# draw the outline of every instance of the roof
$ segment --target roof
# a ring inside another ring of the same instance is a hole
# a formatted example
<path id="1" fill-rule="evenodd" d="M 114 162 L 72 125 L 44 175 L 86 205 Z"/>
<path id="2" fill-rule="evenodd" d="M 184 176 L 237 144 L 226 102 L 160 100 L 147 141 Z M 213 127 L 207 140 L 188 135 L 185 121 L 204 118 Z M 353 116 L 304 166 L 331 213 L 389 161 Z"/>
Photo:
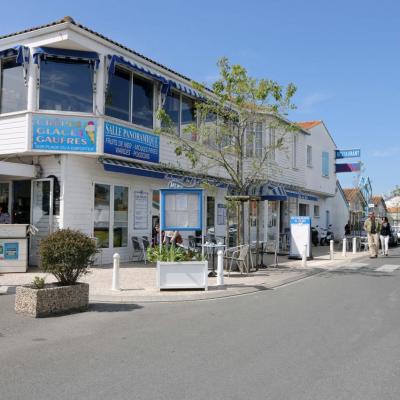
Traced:
<path id="1" fill-rule="evenodd" d="M 13 33 L 0 36 L 0 40 L 14 36 L 22 34 L 27 33 L 61 24 L 69 23 L 82 29 L 94 35 L 115 45 L 127 51 L 148 61 L 180 77 L 189 81 L 192 81 L 192 79 L 169 68 L 127 47 L 89 28 L 76 22 L 71 16 L 66 16 L 61 19 L 47 24 L 38 26 L 21 31 Z"/>
<path id="2" fill-rule="evenodd" d="M 387 210 L 388 213 L 400 213 L 400 207 L 389 207 Z"/>
<path id="3" fill-rule="evenodd" d="M 361 191 L 357 188 L 344 188 L 343 191 L 347 200 L 349 203 L 356 199 L 356 198 L 359 194 L 362 197 Z"/>
<path id="4" fill-rule="evenodd" d="M 372 196 L 371 198 L 371 202 L 376 205 L 377 204 L 380 202 L 386 203 L 385 202 L 382 196 Z"/>
<path id="5" fill-rule="evenodd" d="M 322 120 L 316 120 L 314 121 L 310 121 L 296 122 L 295 124 L 300 127 L 307 130 L 312 128 L 322 123 Z"/>

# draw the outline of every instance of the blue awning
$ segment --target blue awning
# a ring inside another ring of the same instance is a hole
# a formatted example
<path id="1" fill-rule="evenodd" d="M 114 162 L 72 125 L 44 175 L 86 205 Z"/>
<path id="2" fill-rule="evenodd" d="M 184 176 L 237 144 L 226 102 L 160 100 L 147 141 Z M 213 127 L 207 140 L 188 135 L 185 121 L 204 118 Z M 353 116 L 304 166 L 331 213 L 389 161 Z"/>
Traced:
<path id="1" fill-rule="evenodd" d="M 318 201 L 319 199 L 317 196 L 311 195 L 305 193 L 290 191 L 287 190 L 286 192 L 288 197 L 291 197 L 306 200 L 314 201 Z"/>
<path id="2" fill-rule="evenodd" d="M 39 63 L 39 59 L 44 56 L 49 56 L 67 59 L 75 60 L 79 60 L 90 61 L 94 63 L 96 69 L 98 69 L 100 61 L 98 53 L 89 51 L 84 51 L 65 49 L 46 47 L 39 47 L 34 49 L 33 55 L 34 63 L 37 64 Z"/>
<path id="3" fill-rule="evenodd" d="M 162 84 L 162 92 L 166 93 L 168 90 L 170 85 L 169 81 L 165 77 L 150 69 L 136 63 L 125 60 L 122 56 L 112 55 L 113 56 L 108 55 L 108 74 L 115 74 L 116 65 L 121 65 L 131 70 L 138 72 L 155 80 Z"/>
<path id="4" fill-rule="evenodd" d="M 172 80 L 170 80 L 170 82 L 171 86 L 178 90 L 191 96 L 194 97 L 202 99 L 205 97 L 202 94 L 195 90 L 179 82 Z"/>
<path id="5" fill-rule="evenodd" d="M 260 194 L 261 200 L 276 201 L 283 201 L 287 200 L 287 195 L 285 189 L 281 186 L 279 186 L 268 183 L 261 186 Z"/>
<path id="6" fill-rule="evenodd" d="M 28 69 L 30 58 L 30 49 L 27 47 L 22 45 L 18 45 L 11 48 L 0 51 L 0 58 L 12 57 L 16 57 L 16 64 L 19 65 L 23 66 L 23 74 L 25 85 L 26 87 L 27 85 L 27 81 Z"/>

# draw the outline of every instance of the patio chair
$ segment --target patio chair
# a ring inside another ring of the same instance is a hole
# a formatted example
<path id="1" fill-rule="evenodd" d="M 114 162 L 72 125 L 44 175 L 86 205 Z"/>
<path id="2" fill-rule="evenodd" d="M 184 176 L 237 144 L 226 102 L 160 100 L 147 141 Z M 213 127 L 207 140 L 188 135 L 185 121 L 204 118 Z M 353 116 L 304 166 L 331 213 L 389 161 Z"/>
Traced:
<path id="1" fill-rule="evenodd" d="M 225 252 L 224 259 L 228 261 L 228 276 L 229 278 L 233 263 L 237 263 L 236 264 L 239 270 L 242 274 L 249 271 L 248 270 L 247 264 L 246 260 L 248 255 L 249 249 L 249 245 L 236 246 L 238 247 L 228 248 Z"/>
<path id="2" fill-rule="evenodd" d="M 145 244 L 143 238 L 140 238 L 136 236 L 132 236 L 133 256 L 131 257 L 135 258 L 135 253 L 137 258 L 135 262 L 144 261 L 145 265 L 147 262 L 147 257 Z"/>

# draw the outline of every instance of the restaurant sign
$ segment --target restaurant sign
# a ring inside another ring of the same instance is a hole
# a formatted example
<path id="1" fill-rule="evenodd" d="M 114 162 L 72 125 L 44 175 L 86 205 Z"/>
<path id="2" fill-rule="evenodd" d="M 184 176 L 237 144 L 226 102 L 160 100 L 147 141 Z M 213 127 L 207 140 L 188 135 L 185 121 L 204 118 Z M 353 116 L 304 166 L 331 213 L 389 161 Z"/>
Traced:
<path id="1" fill-rule="evenodd" d="M 160 140 L 159 135 L 157 135 L 105 121 L 104 124 L 104 153 L 148 162 L 159 163 L 159 152 Z"/>
<path id="2" fill-rule="evenodd" d="M 348 150 L 335 150 L 335 158 L 338 159 L 349 158 L 360 157 L 361 155 L 361 150 L 359 149 L 350 149 Z"/>
<path id="3" fill-rule="evenodd" d="M 96 146 L 97 126 L 96 121 L 88 118 L 64 117 L 56 117 L 48 115 L 33 115 L 32 120 L 33 135 L 32 136 L 32 149 L 37 150 L 65 151 L 74 152 L 96 152 Z"/>

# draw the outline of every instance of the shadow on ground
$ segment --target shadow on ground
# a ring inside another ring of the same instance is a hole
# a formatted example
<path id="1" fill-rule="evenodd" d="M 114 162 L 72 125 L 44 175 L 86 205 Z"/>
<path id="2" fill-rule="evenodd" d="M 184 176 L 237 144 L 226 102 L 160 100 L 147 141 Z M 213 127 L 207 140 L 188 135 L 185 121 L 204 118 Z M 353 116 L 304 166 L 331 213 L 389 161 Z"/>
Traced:
<path id="1" fill-rule="evenodd" d="M 130 304 L 102 303 L 91 303 L 90 302 L 88 311 L 91 312 L 129 312 L 143 308 L 144 307 L 136 304 Z"/>

